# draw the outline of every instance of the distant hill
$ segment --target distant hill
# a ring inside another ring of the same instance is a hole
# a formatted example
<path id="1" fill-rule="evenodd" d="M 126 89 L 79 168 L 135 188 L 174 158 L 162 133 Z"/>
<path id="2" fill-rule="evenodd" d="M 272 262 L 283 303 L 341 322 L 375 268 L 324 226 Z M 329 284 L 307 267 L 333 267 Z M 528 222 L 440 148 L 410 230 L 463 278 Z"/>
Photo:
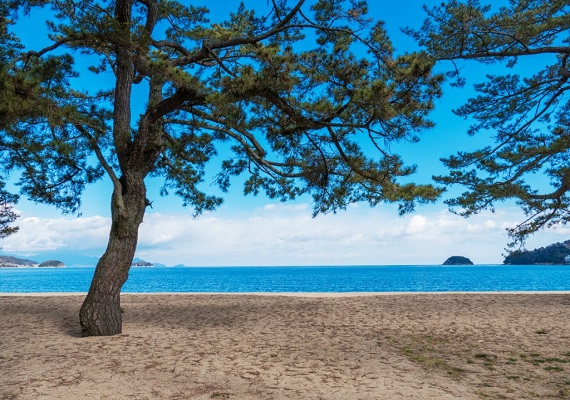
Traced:
<path id="1" fill-rule="evenodd" d="M 92 256 L 86 256 L 70 253 L 63 254 L 46 252 L 41 254 L 43 258 L 48 260 L 41 262 L 8 255 L 0 255 L 0 268 L 19 268 L 46 267 L 52 268 L 86 266 L 95 266 L 100 258 Z M 131 265 L 133 267 L 167 267 L 167 265 L 161 263 L 149 262 L 139 258 L 134 258 Z"/>
<path id="2" fill-rule="evenodd" d="M 18 267 L 35 267 L 40 266 L 38 262 L 26 259 L 16 257 L 12 256 L 0 256 L 0 268 L 5 267 L 11 268 Z"/>
<path id="3" fill-rule="evenodd" d="M 131 264 L 132 267 L 154 267 L 154 264 L 138 258 L 134 258 Z"/>
<path id="4" fill-rule="evenodd" d="M 164 268 L 168 266 L 167 265 L 160 263 L 155 263 L 157 262 L 153 263 L 154 267 Z"/>
<path id="5" fill-rule="evenodd" d="M 63 262 L 56 260 L 47 260 L 49 261 L 45 261 L 40 264 L 39 267 L 62 268 L 66 266 L 65 265 Z"/>
<path id="6" fill-rule="evenodd" d="M 445 265 L 473 265 L 473 262 L 468 258 L 461 256 L 451 256 L 442 264 Z"/>
<path id="7" fill-rule="evenodd" d="M 49 252 L 42 252 L 42 259 L 47 260 L 58 260 L 62 262 L 67 266 L 87 266 L 94 267 L 97 263 L 100 257 L 94 256 L 87 256 L 69 251 L 61 252 L 63 251 L 53 251 Z"/>
<path id="8" fill-rule="evenodd" d="M 570 255 L 570 240 L 564 242 L 552 244 L 548 246 L 528 251 L 515 251 L 505 257 L 503 264 L 510 265 L 522 265 L 545 264 L 565 264 L 565 257 Z"/>

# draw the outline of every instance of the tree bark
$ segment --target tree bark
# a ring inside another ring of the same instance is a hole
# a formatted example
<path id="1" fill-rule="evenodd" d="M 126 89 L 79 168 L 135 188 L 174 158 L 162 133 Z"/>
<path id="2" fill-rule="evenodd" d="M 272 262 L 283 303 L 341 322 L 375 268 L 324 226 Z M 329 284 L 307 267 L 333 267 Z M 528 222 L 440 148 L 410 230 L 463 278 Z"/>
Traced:
<path id="1" fill-rule="evenodd" d="M 146 205 L 146 188 L 142 178 L 123 178 L 120 185 L 116 186 L 113 192 L 111 205 L 112 213 L 112 225 L 107 248 L 97 264 L 88 294 L 80 310 L 80 320 L 83 336 L 108 336 L 122 333 L 122 312 L 120 306 L 120 291 L 127 278 L 136 249 L 138 237 L 138 230 L 143 218 Z"/>
<path id="2" fill-rule="evenodd" d="M 114 101 L 113 136 L 116 153 L 123 176 L 119 179 L 111 174 L 114 186 L 111 204 L 112 225 L 107 248 L 97 264 L 88 294 L 80 310 L 80 320 L 83 336 L 107 336 L 122 333 L 122 314 L 120 306 L 120 295 L 121 289 L 127 278 L 136 249 L 138 238 L 138 230 L 143 218 L 146 205 L 146 190 L 140 155 L 146 144 L 144 140 L 140 140 L 135 145 L 131 139 L 131 91 L 135 73 L 130 35 L 132 0 L 117 0 L 115 6 L 115 17 L 120 25 L 115 33 L 114 40 L 116 56 L 116 81 Z"/>

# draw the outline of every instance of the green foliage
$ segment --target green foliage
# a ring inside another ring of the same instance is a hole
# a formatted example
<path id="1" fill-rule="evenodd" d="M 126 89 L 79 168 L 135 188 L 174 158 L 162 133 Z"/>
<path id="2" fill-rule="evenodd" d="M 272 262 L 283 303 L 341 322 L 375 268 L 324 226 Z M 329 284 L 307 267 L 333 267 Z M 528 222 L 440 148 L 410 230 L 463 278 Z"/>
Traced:
<path id="1" fill-rule="evenodd" d="M 87 139 L 79 134 L 74 124 L 96 123 L 94 116 L 88 117 L 82 109 L 88 104 L 78 105 L 76 97 L 69 87 L 69 78 L 76 76 L 71 69 L 73 59 L 68 55 L 29 60 L 24 70 L 12 74 L 6 71 L 2 74 L 5 78 L 0 87 L 0 113 L 2 117 L 0 143 L 4 161 L 3 168 L 7 171 L 16 169 L 21 171 L 21 177 L 18 183 L 23 193 L 28 195 L 33 200 L 59 206 L 65 211 L 76 212 L 80 205 L 80 195 L 85 184 L 92 182 L 102 176 L 102 169 L 89 165 L 87 159 L 92 150 Z M 89 112 L 93 111 L 93 107 L 88 107 Z"/>
<path id="2" fill-rule="evenodd" d="M 13 204 L 17 202 L 18 197 L 4 190 L 4 183 L 0 181 L 0 239 L 4 238 L 18 231 L 19 228 L 11 225 L 17 219 L 19 215 L 14 212 L 13 208 Z"/>
<path id="3" fill-rule="evenodd" d="M 164 178 L 163 194 L 174 192 L 198 212 L 215 208 L 222 200 L 202 190 L 206 165 L 225 156 L 215 181 L 222 190 L 228 190 L 232 176 L 246 173 L 245 194 L 267 193 L 270 197 L 285 200 L 307 193 L 313 196 L 315 213 L 340 210 L 353 202 L 399 202 L 401 212 L 410 211 L 417 202 L 433 201 L 442 190 L 429 185 L 400 184 L 400 179 L 416 171 L 390 151 L 390 143 L 401 140 L 416 141 L 422 130 L 433 126 L 427 117 L 439 92 L 443 77 L 432 73 L 433 60 L 424 53 L 395 55 L 382 22 L 371 23 L 365 1 L 271 1 L 261 15 L 240 5 L 224 22 L 209 22 L 207 9 L 173 1 L 63 1 L 11 2 L 13 19 L 39 5 L 50 8 L 48 26 L 53 44 L 41 50 L 5 45 L 18 40 L 4 24 L 0 52 L 2 65 L 0 148 L 6 160 L 5 169 L 21 171 L 20 187 L 31 199 L 57 205 L 65 211 L 77 212 L 83 187 L 107 173 L 116 186 L 127 192 L 130 178 L 152 176 Z M 132 86 L 148 88 L 146 103 L 139 117 L 131 116 Z M 100 81 L 100 92 L 92 93 L 82 89 L 81 80 Z"/>
<path id="4" fill-rule="evenodd" d="M 473 265 L 473 262 L 468 258 L 461 256 L 451 256 L 442 264 L 445 265 Z"/>
<path id="5" fill-rule="evenodd" d="M 483 5 L 477 0 L 458 1 L 452 0 L 432 8 L 426 8 L 429 17 L 419 31 L 406 30 L 438 61 L 451 60 L 454 66 L 448 73 L 455 85 L 463 85 L 466 81 L 461 75 L 458 60 L 474 60 L 484 64 L 503 63 L 513 70 L 513 74 L 487 75 L 487 81 L 474 86 L 480 94 L 455 111 L 457 115 L 474 120 L 468 134 L 487 133 L 492 134 L 497 144 L 472 152 L 462 152 L 443 160 L 450 171 L 448 176 L 435 177 L 442 184 L 460 184 L 468 189 L 461 196 L 447 203 L 465 217 L 484 209 L 493 209 L 497 202 L 514 199 L 527 214 L 528 219 L 510 231 L 515 243 L 523 243 L 526 236 L 543 227 L 567 223 L 570 219 L 568 208 L 570 204 L 570 169 L 568 165 L 570 142 L 569 118 L 570 100 L 568 93 L 570 86 L 569 44 L 570 6 L 566 0 L 511 0 L 508 5 L 501 7 Z M 521 58 L 542 57 L 544 68 L 531 72 L 527 64 L 519 66 Z M 546 178 L 537 186 L 530 184 L 532 176 L 537 174 Z"/>
<path id="6" fill-rule="evenodd" d="M 570 255 L 570 241 L 562 243 L 557 243 L 544 247 L 529 251 L 527 250 L 520 250 L 514 251 L 505 257 L 504 264 L 515 265 L 549 264 L 565 264 L 565 257 Z"/>

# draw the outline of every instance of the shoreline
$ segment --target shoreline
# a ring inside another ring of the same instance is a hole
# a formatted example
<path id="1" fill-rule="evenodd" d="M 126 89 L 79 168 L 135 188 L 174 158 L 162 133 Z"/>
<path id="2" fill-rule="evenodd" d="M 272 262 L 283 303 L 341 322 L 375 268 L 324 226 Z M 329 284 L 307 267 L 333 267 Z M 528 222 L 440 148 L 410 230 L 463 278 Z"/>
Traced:
<path id="1" fill-rule="evenodd" d="M 216 295 L 227 296 L 265 296 L 272 297 L 276 296 L 293 297 L 326 298 L 359 297 L 415 295 L 491 295 L 495 294 L 500 295 L 531 294 L 554 294 L 569 295 L 570 291 L 448 291 L 435 291 L 431 292 L 427 291 L 415 292 L 405 291 L 407 292 L 121 292 L 121 295 L 136 296 L 157 296 L 161 295 L 172 296 L 180 295 L 185 296 L 212 296 Z M 86 296 L 88 292 L 0 292 L 0 297 L 47 297 Z"/>

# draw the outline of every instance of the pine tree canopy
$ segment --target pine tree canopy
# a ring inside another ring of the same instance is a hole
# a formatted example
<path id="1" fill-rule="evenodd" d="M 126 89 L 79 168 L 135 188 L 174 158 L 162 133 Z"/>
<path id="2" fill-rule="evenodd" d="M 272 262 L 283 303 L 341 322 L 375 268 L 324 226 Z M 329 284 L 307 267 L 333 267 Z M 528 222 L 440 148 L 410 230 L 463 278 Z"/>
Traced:
<path id="1" fill-rule="evenodd" d="M 461 76 L 459 60 L 474 60 L 490 70 L 486 81 L 474 85 L 478 95 L 455 111 L 457 115 L 474 120 L 468 134 L 490 134 L 495 138 L 495 144 L 470 152 L 460 152 L 444 160 L 450 174 L 435 178 L 442 184 L 461 184 L 467 189 L 461 196 L 448 202 L 453 209 L 466 216 L 485 209 L 492 209 L 497 202 L 514 198 L 529 218 L 510 231 L 515 243 L 522 243 L 525 237 L 543 227 L 567 223 L 570 219 L 570 167 L 569 163 L 570 135 L 570 62 L 570 4 L 565 0 L 511 0 L 500 5 L 484 5 L 476 0 L 459 1 L 451 0 L 432 8 L 425 7 L 428 17 L 419 31 L 407 30 L 435 59 L 452 61 L 448 74 L 456 85 L 465 84 L 465 78 Z M 491 65 L 502 63 L 501 74 L 492 74 Z M 531 183 L 534 175 L 542 177 L 541 182 Z M 534 70 L 529 66 L 540 65 Z"/>
<path id="2" fill-rule="evenodd" d="M 202 190 L 206 164 L 224 156 L 214 182 L 224 191 L 230 187 L 230 177 L 246 173 L 245 194 L 267 193 L 270 197 L 285 200 L 307 193 L 313 196 L 315 213 L 340 210 L 353 201 L 368 201 L 372 206 L 384 201 L 399 203 L 402 212 L 410 211 L 417 202 L 433 201 L 442 190 L 430 185 L 402 184 L 400 180 L 416 170 L 390 151 L 390 143 L 402 140 L 417 141 L 419 132 L 433 125 L 427 116 L 438 96 L 443 76 L 431 73 L 433 62 L 425 53 L 395 54 L 383 24 L 368 18 L 366 1 L 319 0 L 315 1 L 269 0 L 255 10 L 238 4 L 225 22 L 209 22 L 207 8 L 182 2 L 148 0 L 86 1 L 76 0 L 32 1 L 5 1 L 0 9 L 2 17 L 0 49 L 0 144 L 5 174 L 18 170 L 20 191 L 35 201 L 56 205 L 65 212 L 78 212 L 84 186 L 108 175 L 117 189 L 133 174 L 164 178 L 162 193 L 174 192 L 198 213 L 215 208 L 222 199 Z M 49 45 L 43 48 L 26 48 L 14 33 L 14 25 L 23 14 L 40 10 L 48 17 Z M 132 98 L 135 85 L 144 88 L 145 97 Z M 98 83 L 98 92 L 85 89 L 85 80 Z"/>
<path id="3" fill-rule="evenodd" d="M 17 200 L 16 196 L 4 190 L 4 184 L 0 182 L 0 239 L 4 238 L 18 231 L 19 228 L 11 225 L 17 219 L 19 215 L 13 210 L 13 205 Z"/>

